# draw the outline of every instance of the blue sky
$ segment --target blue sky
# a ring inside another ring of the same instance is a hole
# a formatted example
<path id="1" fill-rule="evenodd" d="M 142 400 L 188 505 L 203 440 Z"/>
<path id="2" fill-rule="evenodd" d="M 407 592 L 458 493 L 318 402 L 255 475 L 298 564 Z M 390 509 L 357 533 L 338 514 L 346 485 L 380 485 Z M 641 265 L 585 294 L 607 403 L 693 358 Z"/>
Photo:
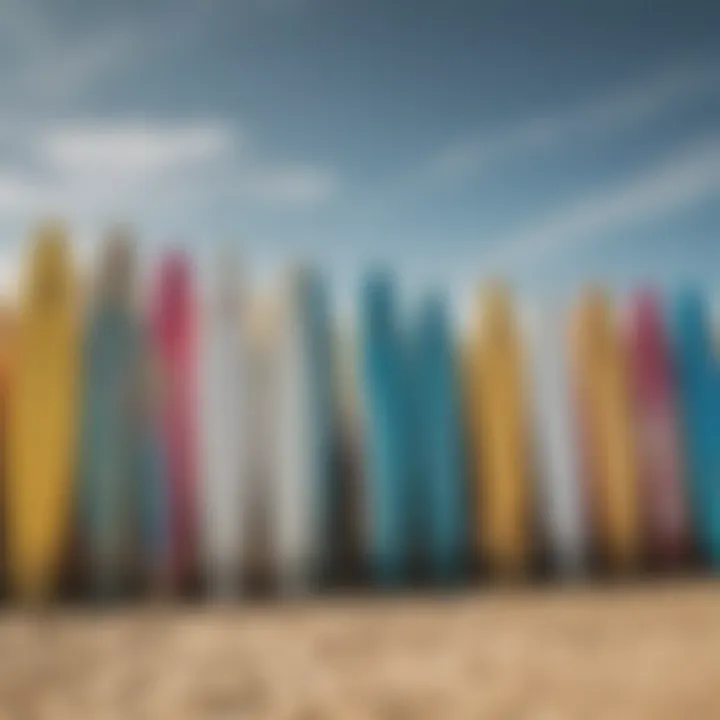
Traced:
<path id="1" fill-rule="evenodd" d="M 294 258 L 315 260 L 328 270 L 341 291 L 354 287 L 359 272 L 378 261 L 395 265 L 411 288 L 441 285 L 463 290 L 487 274 L 503 274 L 529 290 L 569 288 L 590 277 L 621 287 L 646 279 L 669 287 L 692 280 L 713 288 L 720 266 L 720 2 L 627 0 L 173 0 L 112 2 L 69 0 L 0 0 L 0 228 L 7 275 L 31 221 L 40 213 L 61 213 L 72 222 L 83 253 L 109 220 L 131 219 L 148 248 L 175 241 L 194 247 L 238 241 L 250 265 L 267 270 Z"/>

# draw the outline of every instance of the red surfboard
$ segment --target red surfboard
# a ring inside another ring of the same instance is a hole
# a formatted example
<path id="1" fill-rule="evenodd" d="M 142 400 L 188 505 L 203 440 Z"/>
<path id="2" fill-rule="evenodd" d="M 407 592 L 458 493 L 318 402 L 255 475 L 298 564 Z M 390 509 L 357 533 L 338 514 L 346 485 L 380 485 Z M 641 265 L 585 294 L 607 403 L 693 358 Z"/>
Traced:
<path id="1" fill-rule="evenodd" d="M 668 337 L 659 300 L 651 291 L 641 291 L 635 297 L 631 307 L 628 334 L 632 387 L 638 439 L 640 493 L 644 527 L 651 556 L 656 563 L 665 566 L 676 566 L 683 558 L 688 546 L 688 515 L 683 493 L 680 429 L 677 412 L 676 389 Z"/>
<path id="2" fill-rule="evenodd" d="M 197 543 L 197 492 L 196 447 L 196 305 L 191 261 L 181 253 L 173 253 L 166 256 L 161 263 L 154 290 L 152 326 L 162 373 L 162 437 L 164 445 L 169 518 L 168 525 L 169 576 L 174 588 L 184 589 L 195 578 Z"/>

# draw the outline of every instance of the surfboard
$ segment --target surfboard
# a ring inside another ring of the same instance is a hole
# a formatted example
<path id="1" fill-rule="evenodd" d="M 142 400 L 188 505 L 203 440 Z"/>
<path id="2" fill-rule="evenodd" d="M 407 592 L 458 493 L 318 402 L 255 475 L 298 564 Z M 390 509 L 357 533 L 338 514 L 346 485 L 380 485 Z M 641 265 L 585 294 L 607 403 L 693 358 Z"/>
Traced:
<path id="1" fill-rule="evenodd" d="M 170 491 L 167 472 L 167 464 L 164 424 L 164 382 L 161 362 L 156 348 L 148 336 L 147 328 L 143 328 L 143 344 L 142 348 L 137 440 L 135 472 L 136 483 L 134 496 L 136 504 L 137 518 L 136 526 L 140 540 L 141 560 L 139 567 L 142 585 L 154 593 L 166 594 L 172 590 L 172 576 L 171 553 L 172 549 Z"/>
<path id="2" fill-rule="evenodd" d="M 583 425 L 583 449 L 585 456 L 586 485 L 599 551 L 609 570 L 624 572 L 638 568 L 642 554 L 642 540 L 640 524 L 635 443 L 627 362 L 611 302 L 604 290 L 594 289 L 586 293 L 577 309 L 573 325 L 574 370 L 579 416 Z"/>
<path id="3" fill-rule="evenodd" d="M 276 416 L 277 421 L 276 450 L 277 463 L 274 478 L 271 506 L 275 572 L 280 589 L 289 594 L 304 593 L 310 589 L 313 564 L 316 558 L 316 516 L 312 505 L 315 500 L 311 487 L 312 441 L 310 393 L 308 389 L 310 373 L 306 323 L 302 305 L 304 301 L 302 272 L 295 267 L 287 276 L 282 290 L 280 331 L 277 375 Z"/>
<path id="4" fill-rule="evenodd" d="M 6 528 L 10 586 L 15 595 L 23 601 L 35 602 L 48 599 L 58 583 L 64 551 L 68 540 L 75 471 L 75 440 L 77 433 L 78 342 L 75 297 L 75 282 L 66 231 L 62 226 L 47 224 L 38 231 L 23 288 L 18 320 L 16 358 L 9 395 L 8 436 L 8 472 L 6 492 Z"/>
<path id="5" fill-rule="evenodd" d="M 434 580 L 443 583 L 460 581 L 466 568 L 467 546 L 467 496 L 465 484 L 465 467 L 459 387 L 451 324 L 443 298 L 434 296 L 427 299 L 421 307 L 417 324 L 413 356 L 414 374 L 415 442 L 421 501 L 419 510 L 422 554 Z"/>
<path id="6" fill-rule="evenodd" d="M 137 516 L 135 471 L 140 442 L 137 408 L 142 358 L 141 327 L 134 311 L 134 265 L 133 250 L 128 237 L 117 233 L 111 237 L 104 250 L 96 293 L 93 299 L 84 340 L 82 359 L 82 408 L 79 468 L 82 536 L 89 561 L 93 589 L 98 596 L 108 598 L 116 596 L 128 588 L 133 575 L 132 566 L 139 549 L 134 528 Z"/>
<path id="7" fill-rule="evenodd" d="M 307 330 L 307 345 L 309 369 L 308 386 L 311 411 L 311 439 L 310 496 L 314 498 L 311 509 L 314 513 L 316 527 L 313 576 L 327 580 L 332 566 L 335 538 L 333 534 L 337 487 L 335 471 L 337 436 L 336 389 L 335 385 L 332 322 L 326 286 L 323 279 L 318 272 L 306 272 L 303 285 L 303 306 Z"/>
<path id="8" fill-rule="evenodd" d="M 196 301 L 192 265 L 189 258 L 179 253 L 170 253 L 162 261 L 156 283 L 153 304 L 153 331 L 163 378 L 163 400 L 162 438 L 167 477 L 170 569 L 171 584 L 182 590 L 195 580 L 197 569 L 198 506 L 196 429 L 197 393 L 196 330 Z"/>
<path id="9" fill-rule="evenodd" d="M 336 582 L 352 585 L 360 581 L 364 565 L 364 550 L 368 541 L 363 534 L 365 529 L 361 509 L 365 506 L 364 459 L 362 426 L 360 368 L 361 362 L 357 332 L 354 319 L 344 318 L 336 327 L 334 335 L 333 364 L 334 386 L 336 390 L 336 474 L 334 478 L 334 491 L 331 495 L 331 541 L 335 548 L 333 564 L 329 571 Z"/>
<path id="10" fill-rule="evenodd" d="M 471 390 L 473 398 L 474 434 L 476 465 L 474 470 L 477 502 L 478 536 L 481 556 L 491 573 L 510 579 L 520 577 L 529 570 L 532 557 L 531 505 L 528 480 L 528 444 L 523 350 L 509 291 L 502 284 L 492 284 L 480 298 L 480 308 L 470 352 Z"/>
<path id="11" fill-rule="evenodd" d="M 407 578 L 409 559 L 409 526 L 407 488 L 408 483 L 406 443 L 406 404 L 403 395 L 403 352 L 396 311 L 393 280 L 389 274 L 375 272 L 365 279 L 361 298 L 362 406 L 365 459 L 366 504 L 364 516 L 366 531 L 369 570 L 374 581 L 381 586 L 390 587 L 401 584 Z"/>
<path id="12" fill-rule="evenodd" d="M 536 304 L 527 316 L 525 337 L 529 340 L 528 353 L 532 399 L 533 436 L 537 466 L 536 479 L 541 524 L 552 568 L 563 577 L 582 575 L 587 569 L 587 554 L 586 511 L 580 472 L 580 462 L 570 383 L 571 379 L 569 357 L 568 318 L 564 308 L 548 303 L 544 305 Z"/>
<path id="13" fill-rule="evenodd" d="M 248 406 L 251 410 L 251 421 L 248 426 L 250 467 L 246 517 L 248 528 L 242 561 L 245 571 L 243 575 L 248 588 L 254 590 L 268 590 L 275 582 L 275 554 L 272 511 L 274 488 L 277 480 L 278 458 L 278 400 L 279 396 L 278 377 L 281 342 L 281 305 L 279 293 L 255 293 L 249 298 L 248 327 L 248 353 L 249 395 Z"/>
<path id="14" fill-rule="evenodd" d="M 10 382 L 12 375 L 15 345 L 17 320 L 15 310 L 8 304 L 1 304 L 0 309 L 0 426 L 2 430 L 0 436 L 2 447 L 5 447 L 5 436 L 7 405 L 7 400 L 10 388 Z"/>
<path id="15" fill-rule="evenodd" d="M 652 291 L 641 291 L 634 298 L 630 309 L 629 336 L 630 362 L 636 426 L 638 435 L 638 464 L 643 524 L 654 564 L 672 567 L 677 566 L 684 558 L 688 545 L 688 532 L 681 453 L 674 370 L 660 300 Z"/>
<path id="16" fill-rule="evenodd" d="M 200 444 L 202 475 L 202 544 L 206 578 L 212 595 L 219 598 L 232 596 L 240 590 L 242 562 L 247 526 L 245 519 L 249 470 L 248 423 L 248 363 L 240 278 L 234 260 L 223 256 L 214 267 L 207 268 L 203 274 L 200 305 L 199 332 Z"/>
<path id="17" fill-rule="evenodd" d="M 305 592 L 315 587 L 327 560 L 326 548 L 329 534 L 330 480 L 332 457 L 332 401 L 329 326 L 324 291 L 319 278 L 306 268 L 294 268 L 287 279 L 284 295 L 278 376 L 278 467 L 273 505 L 277 569 L 281 588 L 288 593 Z"/>
<path id="18" fill-rule="evenodd" d="M 4 578 L 6 570 L 5 535 L 4 529 L 6 484 L 7 480 L 7 430 L 8 398 L 13 368 L 16 322 L 15 313 L 8 303 L 0 305 L 0 469 L 0 577 Z"/>
<path id="19" fill-rule="evenodd" d="M 688 290 L 679 296 L 674 307 L 674 340 L 680 392 L 683 437 L 687 463 L 690 506 L 694 532 L 703 555 L 717 571 L 720 566 L 720 493 L 718 489 L 720 474 L 720 451 L 717 440 L 720 429 L 720 373 L 715 355 L 707 308 L 703 299 L 696 291 Z"/>

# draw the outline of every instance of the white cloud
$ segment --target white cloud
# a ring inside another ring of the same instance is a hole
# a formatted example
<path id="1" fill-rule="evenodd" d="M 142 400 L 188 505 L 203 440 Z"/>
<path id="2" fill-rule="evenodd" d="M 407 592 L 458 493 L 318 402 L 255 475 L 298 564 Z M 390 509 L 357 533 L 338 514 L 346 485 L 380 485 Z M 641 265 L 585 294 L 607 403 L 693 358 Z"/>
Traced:
<path id="1" fill-rule="evenodd" d="M 76 176 L 123 177 L 140 180 L 144 177 L 170 172 L 197 164 L 216 160 L 233 149 L 234 136 L 230 129 L 222 123 L 180 124 L 167 126 L 135 123 L 117 123 L 106 125 L 76 125 L 49 131 L 38 140 L 38 151 L 41 159 L 62 173 Z"/>
<path id="2" fill-rule="evenodd" d="M 202 123 L 143 123 L 127 122 L 70 124 L 41 133 L 36 149 L 40 164 L 52 172 L 61 188 L 55 195 L 63 198 L 82 197 L 98 206 L 123 202 L 125 207 L 142 206 L 146 200 L 147 188 L 151 188 L 153 201 L 181 204 L 187 208 L 209 199 L 217 201 L 226 198 L 251 205 L 281 209 L 298 209 L 315 207 L 326 202 L 337 192 L 339 185 L 337 174 L 330 168 L 312 163 L 268 162 L 261 158 L 240 131 L 232 129 L 229 123 L 214 121 Z"/>
<path id="3" fill-rule="evenodd" d="M 36 188 L 33 183 L 26 180 L 12 171 L 0 171 L 0 214 L 13 214 L 24 211 L 33 206 L 37 199 Z"/>
<path id="4" fill-rule="evenodd" d="M 171 50 L 185 51 L 223 23 L 227 11 L 239 9 L 229 0 L 163 0 L 131 10 L 119 4 L 94 13 L 87 23 L 74 24 L 52 0 L 0 0 L 0 100 L 6 109 L 0 124 L 0 149 L 6 166 L 11 159 L 20 172 L 8 170 L 0 178 L 0 216 L 13 218 L 48 208 L 82 212 L 141 212 L 150 204 L 183 205 L 178 212 L 212 201 L 211 194 L 233 201 L 281 209 L 314 207 L 328 200 L 337 191 L 338 179 L 334 170 L 314 163 L 267 162 L 248 144 L 235 124 L 222 121 L 153 120 L 118 118 L 94 119 L 92 93 L 108 81 L 128 77 L 129 70 L 151 72 L 155 62 Z M 249 0 L 242 7 L 249 21 L 256 14 L 299 6 L 307 0 Z"/>
<path id="5" fill-rule="evenodd" d="M 22 161 L 15 166 L 0 167 L 0 222 L 28 223 L 36 215 L 59 214 L 78 222 L 87 222 L 96 225 L 109 218 L 128 217 L 140 222 L 172 218 L 181 226 L 187 220 L 202 218 L 204 213 L 221 208 L 287 211 L 314 209 L 330 201 L 338 191 L 341 183 L 334 169 L 317 163 L 269 162 L 259 155 L 242 131 L 223 121 L 189 121 L 79 120 L 49 126 L 28 128 L 23 143 Z"/>
<path id="6" fill-rule="evenodd" d="M 297 165 L 259 166 L 249 168 L 239 187 L 240 194 L 247 199 L 261 204 L 294 208 L 312 207 L 325 203 L 337 192 L 339 185 L 338 176 L 331 169 L 309 164 L 295 164 Z"/>
<path id="7" fill-rule="evenodd" d="M 457 180 L 481 174 L 503 160 L 550 151 L 571 142 L 608 133 L 622 132 L 641 126 L 649 120 L 675 108 L 682 107 L 684 102 L 694 97 L 716 93 L 720 84 L 720 64 L 687 62 L 613 89 L 603 95 L 592 97 L 562 110 L 519 121 L 501 129 L 479 132 L 451 143 L 440 151 L 431 161 L 427 170 L 428 178 L 437 181 Z"/>
<path id="8" fill-rule="evenodd" d="M 644 170 L 632 178 L 608 187 L 602 188 L 534 220 L 510 235 L 496 239 L 491 245 L 491 253 L 483 258 L 483 267 L 492 272 L 504 272 L 552 257 L 561 250 L 603 240 L 610 232 L 641 222 L 663 217 L 710 198 L 720 199 L 720 136 L 712 136 L 683 148 L 658 164 Z"/>

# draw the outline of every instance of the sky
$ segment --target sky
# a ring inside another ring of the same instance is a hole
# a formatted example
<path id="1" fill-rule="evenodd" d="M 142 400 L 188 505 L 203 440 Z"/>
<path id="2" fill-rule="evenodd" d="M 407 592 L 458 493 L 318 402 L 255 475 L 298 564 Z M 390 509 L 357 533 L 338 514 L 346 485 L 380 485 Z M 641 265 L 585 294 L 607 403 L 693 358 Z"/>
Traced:
<path id="1" fill-rule="evenodd" d="M 247 267 L 267 274 L 295 259 L 319 264 L 340 294 L 350 295 L 365 269 L 379 265 L 394 267 L 411 293 L 435 288 L 464 293 L 485 277 L 500 275 L 531 292 L 569 291 L 590 278 L 621 289 L 643 282 L 671 288 L 693 282 L 712 290 L 720 268 L 720 4 L 715 0 L 442 0 L 125 0 L 0 0 L 0 276 L 12 277 L 37 217 L 59 214 L 70 222 L 80 256 L 90 256 L 110 222 L 131 221 L 149 254 L 173 244 L 203 252 L 229 244 L 239 245 Z"/>

